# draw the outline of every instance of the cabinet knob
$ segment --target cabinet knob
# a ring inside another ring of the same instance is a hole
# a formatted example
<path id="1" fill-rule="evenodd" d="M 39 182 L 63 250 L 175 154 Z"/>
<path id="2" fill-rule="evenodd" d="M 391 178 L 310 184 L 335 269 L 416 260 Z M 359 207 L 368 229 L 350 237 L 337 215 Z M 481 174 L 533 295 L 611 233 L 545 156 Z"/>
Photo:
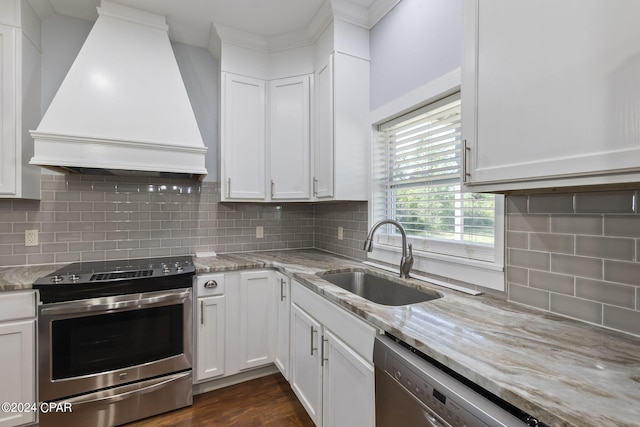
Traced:
<path id="1" fill-rule="evenodd" d="M 204 285 L 205 288 L 210 288 L 208 289 L 215 288 L 218 286 L 218 285 L 216 281 L 214 280 L 208 280 Z"/>

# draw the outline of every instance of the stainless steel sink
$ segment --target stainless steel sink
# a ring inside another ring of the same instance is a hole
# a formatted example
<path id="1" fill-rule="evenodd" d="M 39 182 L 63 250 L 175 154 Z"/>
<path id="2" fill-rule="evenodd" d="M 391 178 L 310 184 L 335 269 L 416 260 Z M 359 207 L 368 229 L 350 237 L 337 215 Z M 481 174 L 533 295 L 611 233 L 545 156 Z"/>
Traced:
<path id="1" fill-rule="evenodd" d="M 399 282 L 392 279 L 372 274 L 365 271 L 349 271 L 351 272 L 330 273 L 318 274 L 321 278 L 339 287 L 377 304 L 392 306 L 400 306 L 433 300 L 442 297 L 442 294 L 435 291 L 421 290 L 407 286 Z"/>

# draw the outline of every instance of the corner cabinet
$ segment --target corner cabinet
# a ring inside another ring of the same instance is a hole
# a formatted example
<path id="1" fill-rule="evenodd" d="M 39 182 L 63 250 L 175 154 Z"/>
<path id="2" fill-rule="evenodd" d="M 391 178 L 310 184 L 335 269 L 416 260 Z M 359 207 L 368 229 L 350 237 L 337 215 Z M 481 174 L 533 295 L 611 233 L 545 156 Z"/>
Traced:
<path id="1" fill-rule="evenodd" d="M 240 298 L 239 323 L 240 330 L 239 337 L 239 369 L 243 370 L 258 367 L 274 362 L 275 356 L 276 322 L 276 288 L 272 279 L 273 271 L 252 271 L 240 273 Z"/>
<path id="2" fill-rule="evenodd" d="M 3 292 L 0 296 L 0 379 L 0 401 L 19 404 L 36 403 L 36 363 L 35 356 L 36 350 L 35 337 L 36 293 L 32 291 L 18 291 L 16 292 Z M 36 412 L 18 411 L 10 412 L 0 411 L 0 427 L 12 427 L 36 422 Z"/>
<path id="3" fill-rule="evenodd" d="M 313 142 L 313 195 L 316 200 L 367 200 L 368 176 L 367 169 L 371 130 L 368 122 L 369 108 L 369 94 L 370 66 L 369 61 L 339 52 L 333 52 L 316 70 L 314 76 L 315 134 Z"/>
<path id="4" fill-rule="evenodd" d="M 373 348 L 376 332 L 375 328 L 329 302 L 293 280 L 291 287 L 291 340 L 290 383 L 293 390 L 312 419 L 317 426 L 371 426 L 375 424 Z"/>
<path id="5" fill-rule="evenodd" d="M 265 115 L 266 111 L 265 96 L 265 84 L 263 80 L 227 73 L 222 73 L 222 87 L 221 136 L 221 150 L 222 166 L 221 171 L 222 181 L 221 200 L 235 200 L 258 201 L 265 199 L 265 163 L 266 159 L 265 138 Z"/>
<path id="6" fill-rule="evenodd" d="M 636 22 L 640 12 L 640 2 L 633 0 L 611 2 L 555 1 L 551 0 L 515 2 L 508 0 L 464 0 L 462 84 L 462 106 L 463 134 L 466 139 L 466 188 L 470 191 L 502 191 L 582 185 L 617 184 L 640 181 L 640 92 L 640 27 Z"/>
<path id="7" fill-rule="evenodd" d="M 300 200 L 310 200 L 310 94 L 311 76 L 306 75 L 270 81 L 268 95 L 269 104 L 268 113 L 268 175 L 269 195 L 271 201 Z"/>

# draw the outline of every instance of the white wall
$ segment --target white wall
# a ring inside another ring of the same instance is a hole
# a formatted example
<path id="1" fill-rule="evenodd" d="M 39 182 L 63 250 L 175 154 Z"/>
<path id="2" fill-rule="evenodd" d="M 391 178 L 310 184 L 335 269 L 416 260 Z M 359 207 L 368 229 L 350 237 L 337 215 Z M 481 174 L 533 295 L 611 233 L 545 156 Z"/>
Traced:
<path id="1" fill-rule="evenodd" d="M 218 157 L 219 147 L 217 134 L 218 124 L 217 118 L 219 66 L 207 49 L 172 42 L 173 48 L 204 143 L 208 148 L 205 165 L 208 171 L 205 181 L 218 181 Z M 54 15 L 42 21 L 42 87 L 41 112 L 45 112 L 76 57 L 81 47 L 93 26 L 93 22 L 61 15 Z"/>
<path id="2" fill-rule="evenodd" d="M 370 30 L 371 68 L 371 111 L 459 67 L 461 63 L 462 0 L 403 0 Z"/>

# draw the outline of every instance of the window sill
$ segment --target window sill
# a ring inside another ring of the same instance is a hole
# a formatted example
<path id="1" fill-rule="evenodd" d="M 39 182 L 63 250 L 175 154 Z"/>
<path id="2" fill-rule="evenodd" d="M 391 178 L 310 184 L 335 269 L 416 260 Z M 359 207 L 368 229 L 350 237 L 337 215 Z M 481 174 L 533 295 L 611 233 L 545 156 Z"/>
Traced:
<path id="1" fill-rule="evenodd" d="M 505 291 L 504 267 L 502 263 L 487 262 L 458 257 L 413 250 L 414 262 L 413 269 L 431 274 L 437 275 L 499 291 Z M 373 252 L 368 254 L 368 260 L 373 260 L 391 264 L 399 264 L 402 252 L 401 248 L 387 245 L 375 244 Z"/>

